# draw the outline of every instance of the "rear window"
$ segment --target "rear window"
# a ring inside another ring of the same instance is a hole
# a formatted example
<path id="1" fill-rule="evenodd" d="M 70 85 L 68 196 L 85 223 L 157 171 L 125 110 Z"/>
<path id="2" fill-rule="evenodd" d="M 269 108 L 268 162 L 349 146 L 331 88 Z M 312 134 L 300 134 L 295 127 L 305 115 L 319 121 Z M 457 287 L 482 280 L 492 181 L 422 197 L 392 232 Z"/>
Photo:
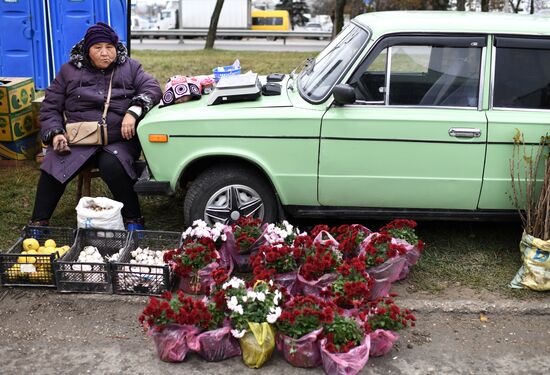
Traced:
<path id="1" fill-rule="evenodd" d="M 534 38 L 526 38 L 496 37 L 496 51 L 494 85 L 493 107 L 535 109 L 550 109 L 550 39 Z"/>

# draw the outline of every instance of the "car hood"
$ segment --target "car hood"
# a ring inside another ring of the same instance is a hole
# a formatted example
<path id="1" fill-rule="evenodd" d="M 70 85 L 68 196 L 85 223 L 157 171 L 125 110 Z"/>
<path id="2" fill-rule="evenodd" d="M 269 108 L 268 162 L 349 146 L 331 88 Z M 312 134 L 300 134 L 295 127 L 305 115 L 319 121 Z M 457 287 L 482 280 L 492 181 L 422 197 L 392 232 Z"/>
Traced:
<path id="1" fill-rule="evenodd" d="M 150 111 L 140 123 L 140 125 L 152 122 L 180 119 L 184 120 L 186 119 L 223 118 L 229 115 L 228 112 L 257 108 L 263 108 L 292 107 L 287 91 L 288 76 L 280 83 L 282 87 L 280 95 L 267 96 L 261 95 L 258 99 L 251 101 L 246 101 L 213 105 L 207 105 L 209 95 L 203 95 L 200 99 L 162 107 L 158 105 Z M 263 85 L 266 82 L 265 77 L 259 77 Z"/>

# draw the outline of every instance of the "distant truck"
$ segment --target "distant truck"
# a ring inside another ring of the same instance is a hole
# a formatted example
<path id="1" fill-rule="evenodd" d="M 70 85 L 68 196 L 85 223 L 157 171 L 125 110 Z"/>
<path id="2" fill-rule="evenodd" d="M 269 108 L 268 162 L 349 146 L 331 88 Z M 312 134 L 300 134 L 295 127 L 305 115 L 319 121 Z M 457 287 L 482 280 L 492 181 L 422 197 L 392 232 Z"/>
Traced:
<path id="1" fill-rule="evenodd" d="M 155 28 L 161 30 L 181 28 L 209 28 L 211 17 L 217 0 L 182 0 L 182 9 L 181 26 L 179 23 L 178 9 L 168 9 L 161 11 Z M 251 0 L 225 0 L 218 23 L 218 28 L 223 29 L 249 29 L 251 25 Z"/>

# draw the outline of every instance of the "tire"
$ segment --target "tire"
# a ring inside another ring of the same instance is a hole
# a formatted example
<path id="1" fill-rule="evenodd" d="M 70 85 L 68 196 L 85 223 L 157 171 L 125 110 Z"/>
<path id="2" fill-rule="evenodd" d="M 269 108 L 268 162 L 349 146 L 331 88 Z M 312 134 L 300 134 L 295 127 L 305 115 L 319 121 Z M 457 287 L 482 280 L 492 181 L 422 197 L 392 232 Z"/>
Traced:
<path id="1" fill-rule="evenodd" d="M 184 226 L 190 226 L 194 220 L 200 219 L 205 221 L 209 224 L 216 222 L 221 222 L 225 224 L 230 224 L 236 221 L 240 216 L 250 216 L 258 218 L 265 222 L 275 222 L 277 218 L 278 204 L 274 193 L 269 183 L 255 171 L 244 166 L 230 165 L 231 166 L 209 168 L 197 177 L 189 187 L 184 202 Z"/>

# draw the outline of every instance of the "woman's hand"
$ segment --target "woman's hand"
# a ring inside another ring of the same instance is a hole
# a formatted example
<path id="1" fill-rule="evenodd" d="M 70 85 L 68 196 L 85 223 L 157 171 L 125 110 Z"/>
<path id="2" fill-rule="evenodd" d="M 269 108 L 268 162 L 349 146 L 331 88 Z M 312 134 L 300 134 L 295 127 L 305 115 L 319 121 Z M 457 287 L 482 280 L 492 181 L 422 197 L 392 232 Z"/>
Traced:
<path id="1" fill-rule="evenodd" d="M 59 134 L 55 135 L 52 141 L 53 150 L 56 152 L 60 154 L 64 154 L 70 152 L 70 148 L 69 148 L 67 140 L 64 134 Z"/>
<path id="2" fill-rule="evenodd" d="M 131 139 L 135 136 L 135 132 L 136 120 L 131 114 L 127 113 L 126 113 L 122 121 L 121 130 L 122 137 L 127 140 Z"/>

